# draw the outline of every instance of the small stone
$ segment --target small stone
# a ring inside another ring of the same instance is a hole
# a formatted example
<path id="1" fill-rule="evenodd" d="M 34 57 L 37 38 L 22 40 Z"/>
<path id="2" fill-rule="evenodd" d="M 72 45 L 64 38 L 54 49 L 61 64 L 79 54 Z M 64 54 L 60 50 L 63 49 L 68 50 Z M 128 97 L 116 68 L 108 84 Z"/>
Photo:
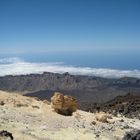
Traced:
<path id="1" fill-rule="evenodd" d="M 96 138 L 101 136 L 98 134 L 97 133 Z"/>
<path id="2" fill-rule="evenodd" d="M 96 125 L 96 123 L 97 122 L 93 121 L 92 120 L 91 125 Z"/>
<path id="3" fill-rule="evenodd" d="M 2 106 L 5 105 L 4 101 L 0 101 L 0 105 Z"/>
<path id="4" fill-rule="evenodd" d="M 121 118 L 120 122 L 124 122 L 123 118 L 122 120 Z"/>
<path id="5" fill-rule="evenodd" d="M 126 126 L 125 124 L 124 129 L 129 129 L 130 128 L 127 124 Z"/>

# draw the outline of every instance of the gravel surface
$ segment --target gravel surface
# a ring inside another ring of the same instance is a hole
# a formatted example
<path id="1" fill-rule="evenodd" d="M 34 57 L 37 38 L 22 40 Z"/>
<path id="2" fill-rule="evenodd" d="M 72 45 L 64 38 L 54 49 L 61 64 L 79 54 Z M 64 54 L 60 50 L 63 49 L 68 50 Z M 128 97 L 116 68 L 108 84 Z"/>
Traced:
<path id="1" fill-rule="evenodd" d="M 10 94 L 0 91 L 0 103 L 2 100 L 5 104 L 0 105 L 0 131 L 5 130 L 13 134 L 14 140 L 121 140 L 125 134 L 125 133 L 137 128 L 138 129 L 140 129 L 140 120 L 136 119 L 131 119 L 118 115 L 118 117 L 114 117 L 114 115 L 111 120 L 110 118 L 107 123 L 99 122 L 95 119 L 96 114 L 79 110 L 76 112 L 71 116 L 65 116 L 58 114 L 54 112 L 50 105 L 46 104 L 41 101 L 37 101 L 36 99 L 28 97 L 26 97 L 16 94 Z"/>

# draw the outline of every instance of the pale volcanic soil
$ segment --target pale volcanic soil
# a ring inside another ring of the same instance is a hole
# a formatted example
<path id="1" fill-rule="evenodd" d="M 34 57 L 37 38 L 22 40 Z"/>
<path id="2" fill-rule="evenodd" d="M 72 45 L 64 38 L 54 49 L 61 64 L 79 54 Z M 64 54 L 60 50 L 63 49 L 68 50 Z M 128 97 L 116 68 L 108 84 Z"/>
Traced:
<path id="1" fill-rule="evenodd" d="M 50 104 L 36 99 L 34 98 L 28 97 L 13 93 L 9 93 L 0 91 L 0 131 L 5 130 L 11 132 L 15 140 L 121 140 L 125 133 L 135 128 L 140 129 L 140 120 L 134 119 L 129 119 L 119 115 L 116 117 L 113 116 L 112 119 L 108 119 L 108 122 L 101 122 L 97 121 L 95 117 L 97 115 L 92 113 L 79 110 L 74 112 L 72 116 L 65 116 L 58 114 L 52 109 Z"/>

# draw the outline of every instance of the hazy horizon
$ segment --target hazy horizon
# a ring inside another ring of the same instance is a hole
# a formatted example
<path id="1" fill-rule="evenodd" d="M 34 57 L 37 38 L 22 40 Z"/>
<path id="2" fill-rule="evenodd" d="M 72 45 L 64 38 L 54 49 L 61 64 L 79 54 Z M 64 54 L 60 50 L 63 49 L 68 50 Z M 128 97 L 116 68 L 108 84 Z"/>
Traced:
<path id="1" fill-rule="evenodd" d="M 16 57 L 32 63 L 48 63 L 63 62 L 66 66 L 79 67 L 85 68 L 89 67 L 93 69 L 113 69 L 122 71 L 126 70 L 131 71 L 140 70 L 140 66 L 139 62 L 140 58 L 140 17 L 140 1 L 138 0 L 90 0 L 40 0 L 42 1 L 36 0 L 0 0 L 0 59 L 6 59 Z"/>
<path id="2" fill-rule="evenodd" d="M 133 70 L 123 70 L 107 68 L 102 68 L 86 67 L 70 65 L 68 65 L 63 62 L 34 62 L 28 61 L 17 57 L 14 57 L 10 58 L 6 58 L 0 59 L 0 69 L 1 71 L 0 76 L 13 75 L 18 75 L 37 74 L 41 74 L 45 72 L 58 73 L 62 74 L 66 72 L 69 72 L 70 74 L 77 75 L 83 75 L 100 77 L 109 78 L 116 78 L 129 77 L 140 78 L 140 70 L 137 69 Z"/>

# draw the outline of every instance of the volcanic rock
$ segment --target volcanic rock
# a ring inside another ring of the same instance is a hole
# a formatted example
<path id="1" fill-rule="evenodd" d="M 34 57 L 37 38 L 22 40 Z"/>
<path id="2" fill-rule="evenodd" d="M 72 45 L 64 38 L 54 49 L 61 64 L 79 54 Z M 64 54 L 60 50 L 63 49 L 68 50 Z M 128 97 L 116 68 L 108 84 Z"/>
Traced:
<path id="1" fill-rule="evenodd" d="M 3 130 L 4 131 L 0 131 L 0 140 L 13 140 L 14 139 L 12 135 L 13 134 L 7 131 Z"/>
<path id="2" fill-rule="evenodd" d="M 51 99 L 51 105 L 54 110 L 58 113 L 64 115 L 72 115 L 72 113 L 76 111 L 78 109 L 78 105 L 76 99 L 71 96 L 65 95 L 61 94 L 63 93 L 55 92 L 53 97 Z"/>
<path id="3" fill-rule="evenodd" d="M 137 130 L 133 130 L 131 131 L 126 133 L 123 139 L 124 140 L 140 140 L 140 130 L 135 129 Z"/>

